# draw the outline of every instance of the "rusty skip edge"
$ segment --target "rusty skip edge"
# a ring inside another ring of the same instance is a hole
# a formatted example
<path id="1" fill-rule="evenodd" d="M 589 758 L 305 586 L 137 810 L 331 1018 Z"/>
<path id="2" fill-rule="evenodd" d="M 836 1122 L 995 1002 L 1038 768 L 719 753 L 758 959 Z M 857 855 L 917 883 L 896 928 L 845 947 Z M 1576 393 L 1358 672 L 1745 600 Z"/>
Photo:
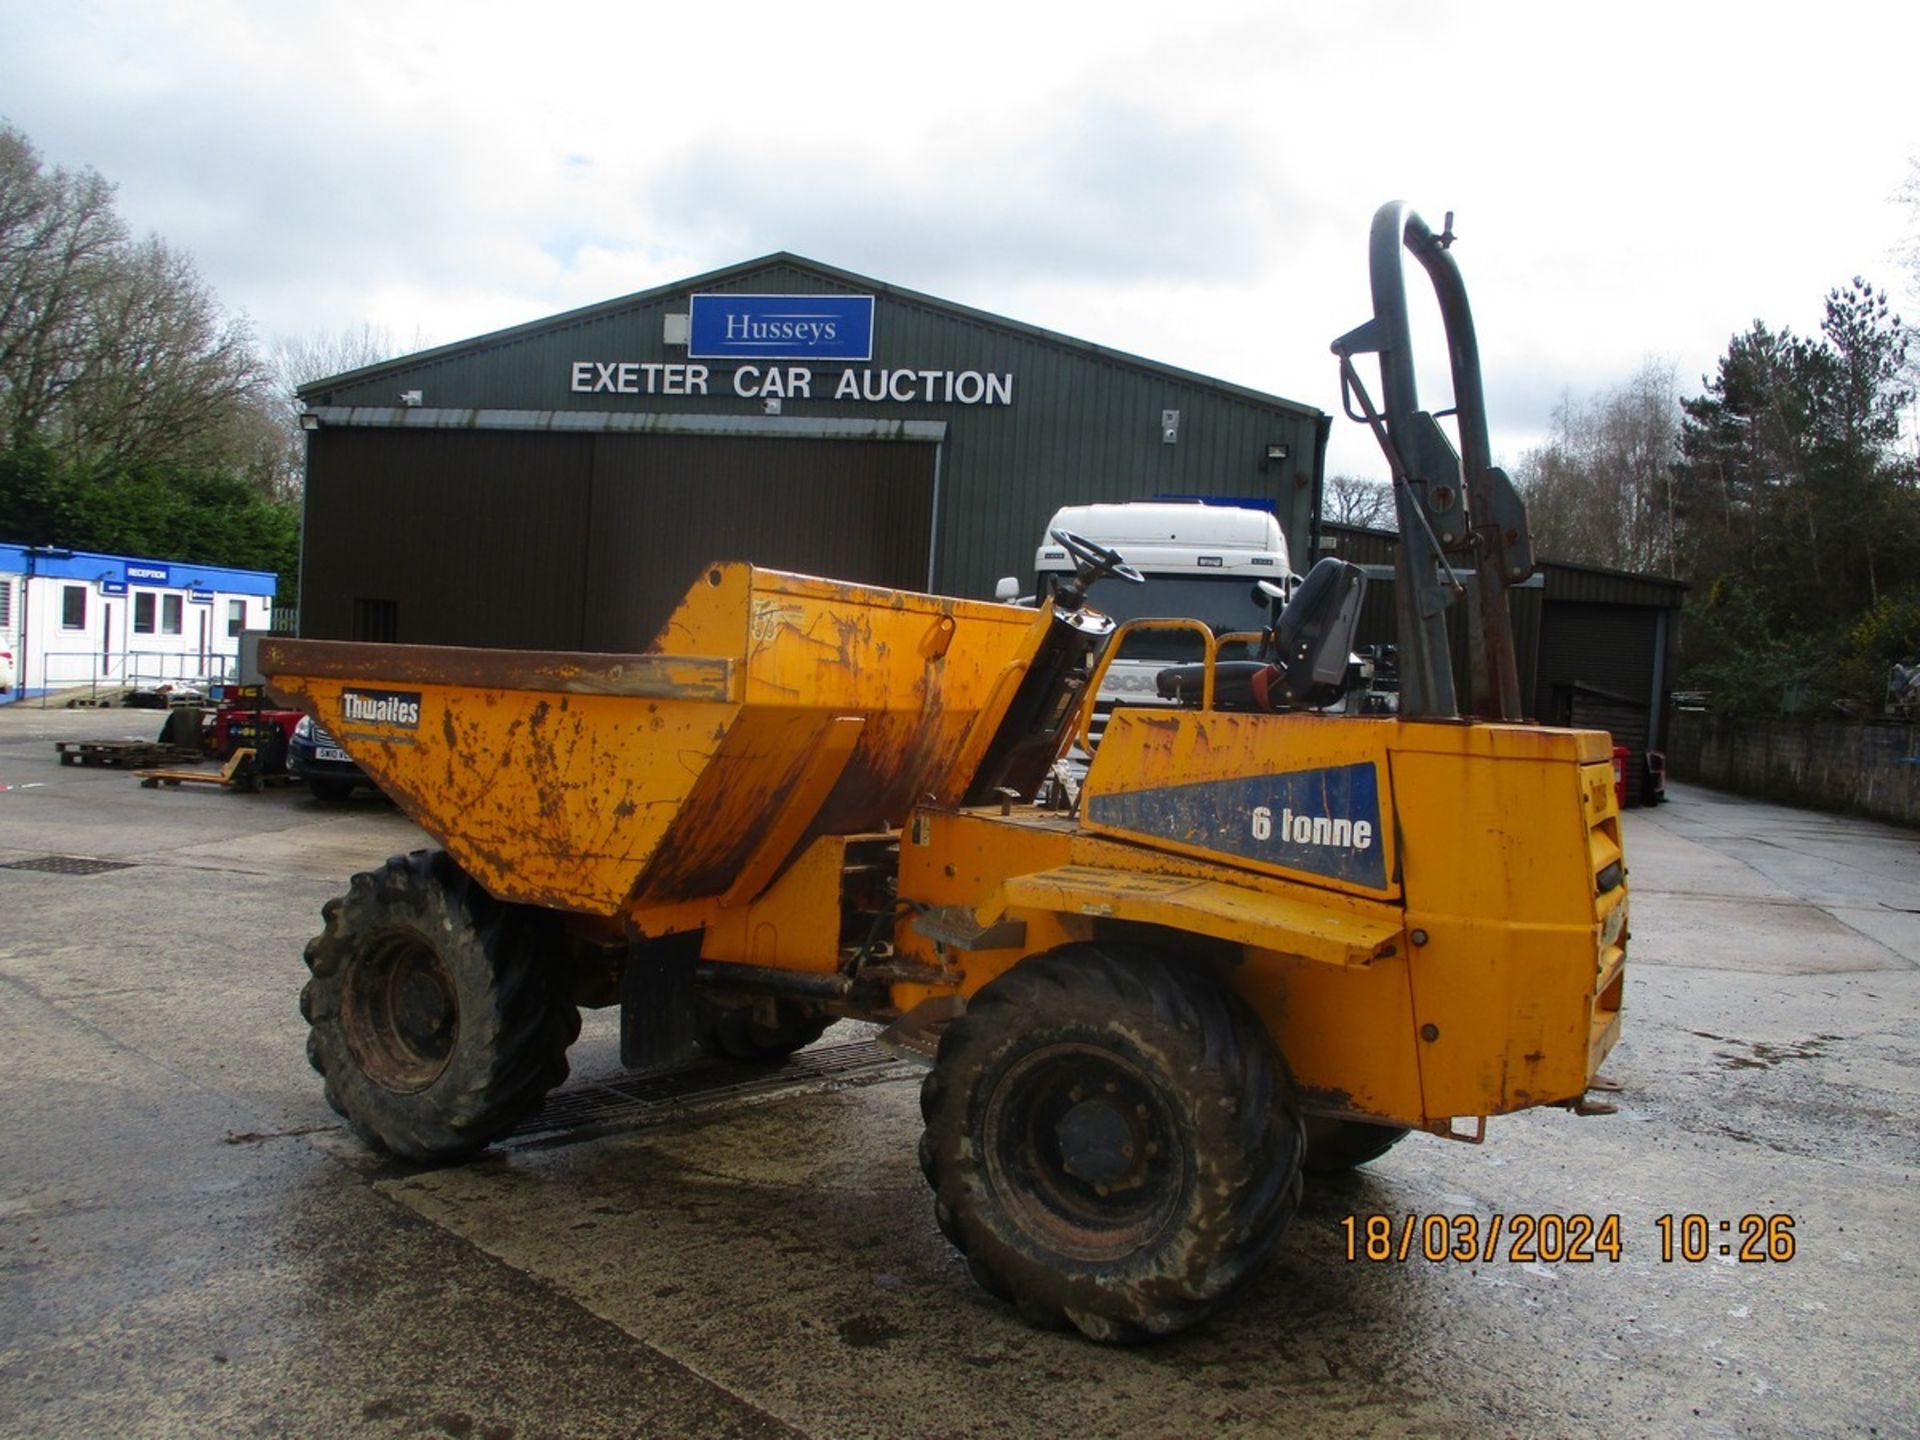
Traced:
<path id="1" fill-rule="evenodd" d="M 858 582 L 751 566 L 750 586 L 753 597 L 795 596 L 825 600 L 864 608 L 910 612 L 972 620 L 986 620 L 1027 628 L 1037 611 L 996 602 L 892 588 Z"/>
<path id="2" fill-rule="evenodd" d="M 740 699 L 741 675 L 732 657 L 583 653 L 275 638 L 261 641 L 258 663 L 271 688 L 285 696 L 283 681 L 328 679 L 696 701 L 731 702 Z"/>

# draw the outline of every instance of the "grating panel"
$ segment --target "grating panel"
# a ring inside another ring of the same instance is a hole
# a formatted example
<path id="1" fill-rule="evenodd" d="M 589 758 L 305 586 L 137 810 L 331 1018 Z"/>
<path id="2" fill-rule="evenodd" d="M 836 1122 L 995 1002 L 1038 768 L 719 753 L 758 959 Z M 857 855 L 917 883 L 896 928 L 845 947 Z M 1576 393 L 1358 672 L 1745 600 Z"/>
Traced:
<path id="1" fill-rule="evenodd" d="M 507 1144 L 518 1147 L 563 1144 L 612 1132 L 644 1128 L 717 1104 L 793 1091 L 838 1088 L 916 1076 L 919 1069 L 881 1050 L 872 1038 L 846 1044 L 823 1046 L 799 1053 L 780 1066 L 717 1062 L 663 1075 L 623 1077 L 549 1095 L 543 1108 L 517 1126 Z"/>
<path id="2" fill-rule="evenodd" d="M 50 855 L 24 860 L 0 863 L 0 869 L 32 871 L 66 875 L 88 875 L 135 867 L 137 862 L 116 861 L 74 856 Z"/>

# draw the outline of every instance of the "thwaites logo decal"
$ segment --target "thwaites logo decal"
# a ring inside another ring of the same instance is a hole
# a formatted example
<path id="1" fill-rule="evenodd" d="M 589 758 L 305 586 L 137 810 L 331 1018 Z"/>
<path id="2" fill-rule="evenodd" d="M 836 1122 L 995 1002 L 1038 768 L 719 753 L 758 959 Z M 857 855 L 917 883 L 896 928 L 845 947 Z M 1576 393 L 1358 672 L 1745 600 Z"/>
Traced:
<path id="1" fill-rule="evenodd" d="M 1377 889 L 1386 887 L 1386 869 L 1377 770 L 1370 763 L 1279 773 L 1089 797 L 1088 816 L 1095 823 Z"/>
<path id="2" fill-rule="evenodd" d="M 342 719 L 349 724 L 375 724 L 410 730 L 418 729 L 421 711 L 421 693 L 384 690 L 345 689 L 341 695 Z"/>

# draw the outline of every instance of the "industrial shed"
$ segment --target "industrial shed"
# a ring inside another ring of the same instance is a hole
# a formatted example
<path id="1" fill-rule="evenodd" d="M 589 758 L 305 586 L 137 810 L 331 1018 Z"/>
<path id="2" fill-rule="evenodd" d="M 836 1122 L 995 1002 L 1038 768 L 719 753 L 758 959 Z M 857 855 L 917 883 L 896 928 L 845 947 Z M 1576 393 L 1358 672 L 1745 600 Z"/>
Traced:
<path id="1" fill-rule="evenodd" d="M 1688 585 L 1673 579 L 1549 561 L 1541 565 L 1544 593 L 1534 694 L 1535 716 L 1545 723 L 1607 730 L 1631 752 L 1627 772 L 1627 804 L 1641 804 L 1646 776 L 1644 756 L 1667 749 L 1666 708 L 1672 685 L 1672 656 L 1677 620 Z"/>
<path id="2" fill-rule="evenodd" d="M 1675 622 L 1687 588 L 1683 581 L 1542 559 L 1534 577 L 1509 592 L 1521 694 L 1541 723 L 1608 730 L 1629 752 L 1627 799 L 1631 806 L 1642 802 L 1645 780 L 1645 755 L 1665 749 L 1664 710 L 1671 683 Z M 1367 568 L 1370 579 L 1357 644 L 1391 644 L 1396 642 L 1392 570 L 1398 537 L 1394 532 L 1327 523 L 1319 529 L 1319 553 L 1331 553 Z M 1447 618 L 1460 695 L 1468 694 L 1465 604 L 1453 606 Z"/>
<path id="3" fill-rule="evenodd" d="M 320 381 L 301 390 L 309 438 L 300 627 L 311 637 L 609 651 L 643 649 L 701 567 L 731 558 L 876 584 L 985 598 L 1000 575 L 1028 572 L 1044 522 L 1061 504 L 1196 495 L 1272 507 L 1297 555 L 1306 553 L 1322 472 L 1329 417 L 1312 408 L 780 253 L 667 286 Z"/>

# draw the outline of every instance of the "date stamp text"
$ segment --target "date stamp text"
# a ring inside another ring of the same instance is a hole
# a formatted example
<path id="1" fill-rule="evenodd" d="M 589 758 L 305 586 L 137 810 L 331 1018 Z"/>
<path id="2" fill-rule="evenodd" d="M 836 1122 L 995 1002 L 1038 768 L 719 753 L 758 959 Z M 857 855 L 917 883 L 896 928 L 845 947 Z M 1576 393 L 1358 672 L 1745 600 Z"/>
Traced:
<path id="1" fill-rule="evenodd" d="M 1382 1214 L 1347 1215 L 1338 1222 L 1347 1262 L 1412 1262 L 1589 1264 L 1620 1262 L 1629 1250 L 1628 1228 L 1619 1214 L 1552 1213 Z M 1699 1213 L 1663 1214 L 1654 1219 L 1649 1240 L 1662 1263 L 1700 1263 L 1719 1256 L 1745 1264 L 1784 1263 L 1793 1260 L 1797 1245 L 1792 1215 L 1751 1213 L 1720 1220 Z"/>

